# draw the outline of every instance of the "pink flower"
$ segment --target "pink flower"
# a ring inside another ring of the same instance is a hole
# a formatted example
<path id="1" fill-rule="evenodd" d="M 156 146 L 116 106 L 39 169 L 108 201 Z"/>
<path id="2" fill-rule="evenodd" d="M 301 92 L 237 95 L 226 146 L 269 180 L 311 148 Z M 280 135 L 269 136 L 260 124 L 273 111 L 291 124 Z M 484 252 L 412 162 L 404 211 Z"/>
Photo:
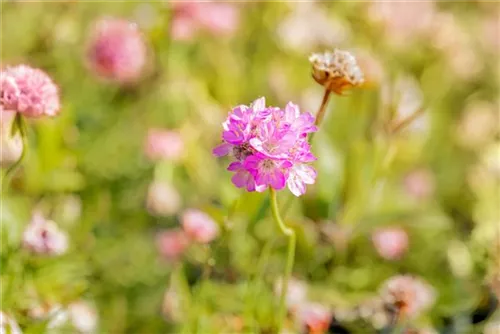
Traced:
<path id="1" fill-rule="evenodd" d="M 66 252 L 68 245 L 68 239 L 67 234 L 58 227 L 55 222 L 46 219 L 39 213 L 34 213 L 31 221 L 24 231 L 23 236 L 23 246 L 27 249 L 34 253 L 50 255 L 60 255 Z"/>
<path id="2" fill-rule="evenodd" d="M 419 316 L 424 311 L 432 306 L 436 298 L 434 289 L 425 282 L 418 278 L 407 275 L 403 275 L 390 278 L 384 284 L 381 290 L 381 296 L 386 303 L 394 306 L 398 309 L 399 313 L 402 317 L 414 318 Z"/>
<path id="3" fill-rule="evenodd" d="M 404 182 L 404 187 L 408 194 L 414 198 L 418 200 L 423 200 L 429 198 L 434 192 L 435 187 L 434 176 L 429 170 L 425 169 L 418 169 L 411 172 L 405 177 Z"/>
<path id="4" fill-rule="evenodd" d="M 178 259 L 183 253 L 188 246 L 189 242 L 184 232 L 181 230 L 175 229 L 177 230 L 163 231 L 157 235 L 156 240 L 157 247 L 161 255 L 166 259 L 170 261 L 174 261 Z"/>
<path id="5" fill-rule="evenodd" d="M 306 302 L 307 296 L 307 287 L 306 283 L 297 279 L 293 278 L 289 280 L 288 285 L 286 296 L 286 304 L 289 310 L 296 310 L 298 306 Z M 280 279 L 274 283 L 274 291 L 277 296 L 281 295 L 283 281 L 284 280 Z"/>
<path id="6" fill-rule="evenodd" d="M 316 303 L 305 303 L 300 305 L 296 316 L 301 329 L 306 329 L 308 333 L 320 334 L 321 333 L 326 333 L 332 319 L 332 312 L 326 307 L 320 304 Z"/>
<path id="7" fill-rule="evenodd" d="M 241 105 L 234 108 L 222 125 L 223 129 L 222 135 L 223 143 L 212 150 L 215 156 L 231 155 L 237 160 L 229 165 L 228 170 L 236 173 L 231 180 L 239 188 L 245 188 L 249 191 L 263 191 L 269 187 L 279 190 L 287 186 L 294 195 L 299 196 L 305 193 L 307 184 L 314 184 L 317 172 L 308 164 L 316 159 L 310 150 L 310 146 L 307 141 L 308 134 L 318 130 L 314 124 L 314 117 L 309 113 L 301 113 L 297 105 L 289 102 L 284 110 L 274 107 L 265 107 L 265 98 L 259 98 L 249 106 Z"/>
<path id="8" fill-rule="evenodd" d="M 236 30 L 239 20 L 239 12 L 234 4 L 211 2 L 173 2 L 173 18 L 171 24 L 171 29 L 172 37 L 177 40 L 190 40 L 199 30 L 205 30 L 213 34 L 220 35 L 230 35 Z"/>
<path id="9" fill-rule="evenodd" d="M 137 81 L 143 73 L 147 60 L 147 47 L 142 35 L 135 24 L 122 19 L 112 18 L 99 20 L 94 26 L 89 39 L 87 50 L 87 60 L 89 68 L 103 78 L 125 84 Z"/>
<path id="10" fill-rule="evenodd" d="M 185 232 L 188 237 L 193 240 L 200 243 L 208 243 L 215 239 L 219 232 L 219 228 L 217 224 L 210 216 L 205 213 L 198 210 L 192 209 L 187 209 L 182 216 L 182 225 Z"/>
<path id="11" fill-rule="evenodd" d="M 393 260 L 401 258 L 408 248 L 408 236 L 405 230 L 396 227 L 394 228 L 384 228 L 376 230 L 372 235 L 372 241 L 377 252 L 380 256 L 388 260 Z"/>
<path id="12" fill-rule="evenodd" d="M 0 82 L 1 88 L 0 99 L 2 111 L 7 110 L 18 112 L 28 117 L 54 116 L 58 114 L 60 107 L 59 92 L 58 88 L 49 76 L 41 70 L 30 67 L 26 65 L 20 65 L 12 67 L 8 67 L 0 72 Z"/>
<path id="13" fill-rule="evenodd" d="M 159 129 L 150 129 L 146 140 L 145 147 L 145 152 L 148 158 L 152 160 L 165 159 L 165 160 L 178 161 L 182 156 L 184 152 L 184 143 L 179 133 L 174 131 L 170 131 Z"/>

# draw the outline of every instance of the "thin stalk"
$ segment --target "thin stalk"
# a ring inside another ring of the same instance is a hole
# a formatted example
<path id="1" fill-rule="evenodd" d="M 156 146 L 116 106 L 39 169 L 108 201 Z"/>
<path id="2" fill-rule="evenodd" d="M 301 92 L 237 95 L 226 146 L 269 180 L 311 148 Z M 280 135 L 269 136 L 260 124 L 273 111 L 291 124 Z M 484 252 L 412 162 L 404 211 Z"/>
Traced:
<path id="1" fill-rule="evenodd" d="M 288 284 L 291 274 L 293 267 L 295 254 L 296 240 L 296 235 L 294 230 L 287 226 L 286 226 L 281 217 L 279 211 L 276 192 L 273 188 L 270 188 L 270 196 L 271 208 L 273 217 L 282 233 L 288 238 L 288 244 L 287 259 L 286 263 L 285 272 L 281 289 L 281 294 L 279 303 L 278 324 L 278 329 L 277 333 L 281 333 L 282 328 L 286 313 L 285 301 L 287 293 L 288 288 Z"/>
<path id="2" fill-rule="evenodd" d="M 328 105 L 329 98 L 331 94 L 331 91 L 328 89 L 326 89 L 324 95 L 319 109 L 316 115 L 315 124 L 317 126 L 319 126 L 321 124 L 325 114 L 327 103 Z"/>

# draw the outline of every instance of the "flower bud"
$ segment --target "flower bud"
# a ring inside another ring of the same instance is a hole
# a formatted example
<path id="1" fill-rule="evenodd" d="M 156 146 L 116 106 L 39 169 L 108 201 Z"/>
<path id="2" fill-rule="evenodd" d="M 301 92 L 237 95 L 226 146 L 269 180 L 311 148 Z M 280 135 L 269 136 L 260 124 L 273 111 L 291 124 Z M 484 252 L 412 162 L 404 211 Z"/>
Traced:
<path id="1" fill-rule="evenodd" d="M 306 301 L 307 295 L 307 287 L 306 283 L 297 279 L 293 278 L 289 280 L 286 294 L 286 298 L 285 302 L 288 309 L 293 310 L 297 309 L 298 306 Z M 284 280 L 280 279 L 275 282 L 274 287 L 274 291 L 277 296 L 281 295 L 283 281 Z"/>
<path id="2" fill-rule="evenodd" d="M 184 230 L 189 238 L 197 242 L 202 243 L 208 243 L 215 239 L 219 232 L 219 228 L 217 224 L 210 216 L 205 213 L 198 210 L 193 209 L 189 209 L 184 212 L 182 219 L 182 223 Z"/>
<path id="3" fill-rule="evenodd" d="M 3 110 L 5 111 L 1 111 L 0 126 L 0 163 L 1 167 L 7 167 L 18 161 L 21 157 L 23 150 L 23 145 L 22 138 L 19 132 L 12 136 L 12 127 L 15 115 L 14 112 L 7 111 Z"/>
<path id="4" fill-rule="evenodd" d="M 174 230 L 164 231 L 159 233 L 156 238 L 156 243 L 160 254 L 166 259 L 170 261 L 178 260 L 188 246 L 189 242 L 184 232 L 179 229 Z"/>
<path id="5" fill-rule="evenodd" d="M 180 208 L 182 204 L 182 200 L 179 194 L 175 188 L 170 184 L 165 182 L 155 181 L 149 185 L 146 202 L 146 206 L 148 210 L 152 215 L 161 216 L 170 216 L 175 214 Z"/>
<path id="6" fill-rule="evenodd" d="M 405 230 L 396 227 L 394 228 L 386 228 L 380 229 L 374 232 L 372 236 L 372 240 L 375 248 L 378 254 L 382 257 L 388 260 L 393 260 L 401 258 L 408 248 L 408 236 Z"/>
<path id="7" fill-rule="evenodd" d="M 184 143 L 179 133 L 174 131 L 170 131 L 158 129 L 150 129 L 146 140 L 145 147 L 145 153 L 148 158 L 152 160 L 156 160 L 163 159 L 173 161 L 177 161 L 181 159 L 184 152 Z"/>
<path id="8" fill-rule="evenodd" d="M 68 236 L 64 231 L 60 230 L 56 223 L 50 220 L 46 220 L 40 213 L 34 213 L 31 221 L 23 232 L 23 247 L 34 253 L 49 255 L 60 255 L 66 252 L 68 247 Z"/>

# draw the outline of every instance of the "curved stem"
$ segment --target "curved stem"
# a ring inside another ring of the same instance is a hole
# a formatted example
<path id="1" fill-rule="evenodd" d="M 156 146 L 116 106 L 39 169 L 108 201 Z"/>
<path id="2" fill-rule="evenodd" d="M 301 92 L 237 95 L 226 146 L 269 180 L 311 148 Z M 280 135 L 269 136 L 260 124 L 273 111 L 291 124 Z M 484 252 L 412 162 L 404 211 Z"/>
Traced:
<path id="1" fill-rule="evenodd" d="M 317 126 L 319 126 L 321 124 L 324 117 L 329 98 L 331 94 L 331 91 L 328 89 L 326 89 L 324 95 L 319 109 L 316 115 L 315 124 Z"/>
<path id="2" fill-rule="evenodd" d="M 291 274 L 293 268 L 295 253 L 296 240 L 296 236 L 295 231 L 291 228 L 285 225 L 280 215 L 277 201 L 277 197 L 275 189 L 270 188 L 270 198 L 272 213 L 273 217 L 282 233 L 288 238 L 288 245 L 287 258 L 285 270 L 285 274 L 282 282 L 281 293 L 279 304 L 278 323 L 278 333 L 280 333 L 282 328 L 286 313 L 285 301 L 287 293 L 288 288 L 288 284 Z"/>

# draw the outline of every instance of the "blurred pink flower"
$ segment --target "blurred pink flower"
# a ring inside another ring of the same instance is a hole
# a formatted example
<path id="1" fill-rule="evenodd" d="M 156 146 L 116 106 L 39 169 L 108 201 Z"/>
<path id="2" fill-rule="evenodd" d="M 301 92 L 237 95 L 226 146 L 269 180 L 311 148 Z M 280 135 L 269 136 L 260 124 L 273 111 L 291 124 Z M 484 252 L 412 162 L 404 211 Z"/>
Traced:
<path id="1" fill-rule="evenodd" d="M 189 238 L 197 242 L 202 243 L 208 243 L 215 239 L 219 232 L 219 228 L 217 224 L 210 216 L 203 212 L 195 209 L 188 209 L 183 213 L 182 218 L 182 223 L 184 230 Z"/>
<path id="2" fill-rule="evenodd" d="M 308 333 L 318 334 L 327 332 L 329 326 L 332 319 L 332 311 L 328 308 L 318 303 L 305 303 L 300 305 L 297 313 L 296 314 L 296 319 L 298 323 L 301 330 L 306 329 Z"/>
<path id="3" fill-rule="evenodd" d="M 95 307 L 90 303 L 86 301 L 81 300 L 69 304 L 68 309 L 69 317 L 73 325 L 78 331 L 78 333 L 87 334 L 95 333 L 98 321 L 98 316 Z"/>
<path id="4" fill-rule="evenodd" d="M 90 69 L 103 78 L 125 84 L 137 81 L 143 73 L 147 62 L 147 56 L 148 50 L 144 38 L 134 23 L 122 19 L 112 18 L 106 18 L 98 21 L 94 24 L 93 31 L 91 32 L 87 48 L 87 62 Z"/>
<path id="5" fill-rule="evenodd" d="M 383 285 L 381 291 L 381 295 L 385 303 L 395 306 L 398 310 L 401 317 L 416 318 L 424 311 L 432 306 L 436 298 L 434 289 L 429 284 L 418 278 L 408 275 L 401 275 L 399 276 L 395 276 L 387 280 Z"/>
<path id="6" fill-rule="evenodd" d="M 57 86 L 47 74 L 41 70 L 30 67 L 26 65 L 20 65 L 12 67 L 8 67 L 2 70 L 0 74 L 0 84 L 1 86 L 0 99 L 2 111 L 8 110 L 18 112 L 28 117 L 54 116 L 58 114 L 60 109 L 59 90 Z"/>
<path id="7" fill-rule="evenodd" d="M 171 30 L 172 38 L 176 40 L 189 40 L 200 30 L 205 30 L 217 35 L 231 35 L 236 29 L 239 22 L 239 12 L 235 4 L 216 2 L 181 2 L 172 2 L 173 10 L 173 16 L 171 24 Z"/>
<path id="8" fill-rule="evenodd" d="M 11 317 L 2 311 L 0 311 L 0 333 L 3 334 L 8 334 L 6 333 L 13 334 L 22 334 L 22 332 L 14 318 Z"/>
<path id="9" fill-rule="evenodd" d="M 49 255 L 60 255 L 66 252 L 68 245 L 68 235 L 58 227 L 55 222 L 45 219 L 40 213 L 35 212 L 30 222 L 23 232 L 23 247 L 24 247 L 34 253 Z"/>
<path id="10" fill-rule="evenodd" d="M 372 240 L 375 248 L 378 254 L 382 257 L 388 260 L 393 260 L 401 258 L 408 249 L 408 236 L 405 230 L 401 228 L 395 227 L 393 228 L 384 228 L 376 230 L 372 235 Z"/>
<path id="11" fill-rule="evenodd" d="M 150 129 L 148 133 L 145 145 L 145 152 L 148 158 L 152 160 L 164 159 L 167 160 L 178 161 L 182 156 L 184 152 L 184 143 L 179 133 L 174 131 L 170 131 L 159 129 Z"/>
<path id="12" fill-rule="evenodd" d="M 14 112 L 3 110 L 0 116 L 0 167 L 6 167 L 10 165 L 19 160 L 22 154 L 23 148 L 23 144 L 21 136 L 19 132 L 12 136 L 11 132 L 15 114 Z"/>
<path id="13" fill-rule="evenodd" d="M 404 187 L 408 194 L 418 200 L 428 199 L 434 193 L 435 187 L 434 175 L 430 171 L 426 169 L 418 169 L 409 173 L 404 179 Z"/>
<path id="14" fill-rule="evenodd" d="M 180 321 L 184 317 L 184 313 L 182 307 L 182 296 L 179 294 L 178 289 L 175 284 L 171 283 L 169 287 L 166 290 L 163 298 L 162 307 L 162 313 L 164 317 L 170 321 Z"/>
<path id="15" fill-rule="evenodd" d="M 159 233 L 156 237 L 156 242 L 159 252 L 166 260 L 173 261 L 178 260 L 190 243 L 188 239 L 183 231 L 179 229 L 164 231 Z"/>
<path id="16" fill-rule="evenodd" d="M 170 216 L 175 214 L 180 208 L 182 204 L 182 199 L 175 187 L 168 183 L 159 181 L 155 181 L 150 184 L 148 190 L 146 202 L 146 206 L 149 212 L 154 215 L 161 216 Z"/>

